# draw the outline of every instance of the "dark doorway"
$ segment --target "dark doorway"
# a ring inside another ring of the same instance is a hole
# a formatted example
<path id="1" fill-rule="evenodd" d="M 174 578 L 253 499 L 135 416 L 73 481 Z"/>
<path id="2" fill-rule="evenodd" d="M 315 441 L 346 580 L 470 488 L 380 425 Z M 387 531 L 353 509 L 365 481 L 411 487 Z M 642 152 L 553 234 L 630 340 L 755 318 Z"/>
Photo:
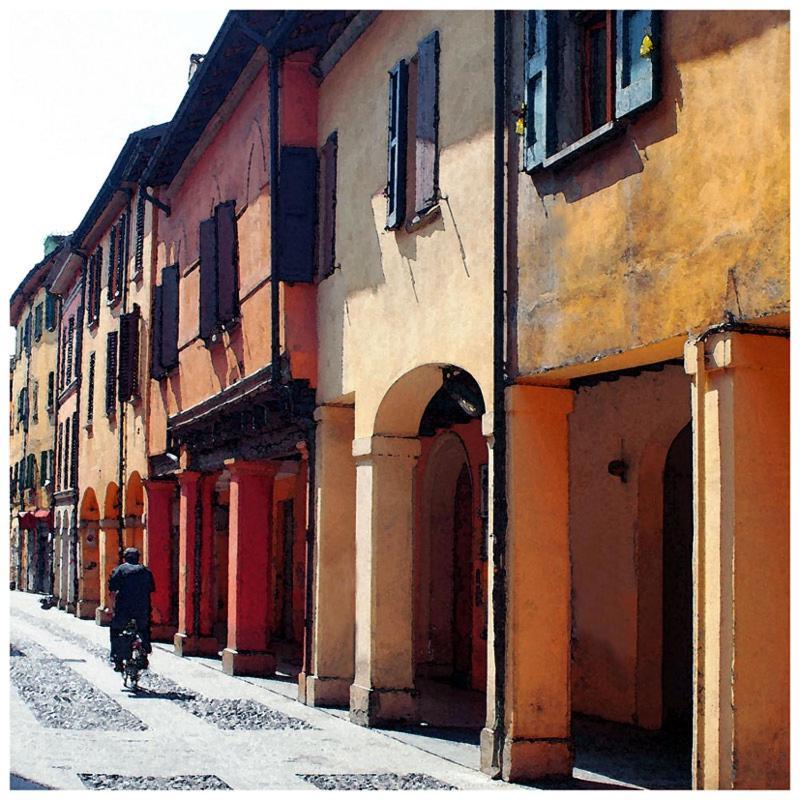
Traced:
<path id="1" fill-rule="evenodd" d="M 683 751 L 691 751 L 693 707 L 693 586 L 692 563 L 693 535 L 692 464 L 692 436 L 691 425 L 687 425 L 675 438 L 667 455 L 664 472 L 663 535 L 663 603 L 662 700 L 663 729 Z"/>

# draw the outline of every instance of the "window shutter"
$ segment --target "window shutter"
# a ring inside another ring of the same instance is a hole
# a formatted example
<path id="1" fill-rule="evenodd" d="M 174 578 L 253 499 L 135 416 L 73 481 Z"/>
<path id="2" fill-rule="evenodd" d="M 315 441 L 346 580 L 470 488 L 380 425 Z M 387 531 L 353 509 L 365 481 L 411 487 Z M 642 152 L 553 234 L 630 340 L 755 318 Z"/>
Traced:
<path id="1" fill-rule="evenodd" d="M 406 62 L 402 59 L 389 71 L 389 109 L 388 142 L 387 220 L 386 229 L 394 229 L 403 224 L 405 217 L 407 126 L 408 71 Z"/>
<path id="2" fill-rule="evenodd" d="M 113 225 L 110 230 L 109 239 L 109 248 L 107 272 L 107 303 L 113 303 L 116 291 L 116 249 L 117 227 Z"/>
<path id="3" fill-rule="evenodd" d="M 145 220 L 145 198 L 142 190 L 140 190 L 137 201 L 135 228 L 135 247 L 134 280 L 142 275 L 143 268 L 143 254 L 144 242 Z"/>
<path id="4" fill-rule="evenodd" d="M 541 164 L 555 150 L 555 140 L 557 69 L 557 36 L 556 29 L 557 11 L 529 11 L 526 15 L 525 81 L 526 127 L 524 161 L 527 170 Z"/>
<path id="5" fill-rule="evenodd" d="M 28 472 L 28 478 L 29 488 L 36 488 L 36 459 L 35 455 L 31 453 L 27 456 L 28 464 L 27 470 Z"/>
<path id="6" fill-rule="evenodd" d="M 95 367 L 96 355 L 94 351 L 89 355 L 88 376 L 87 403 L 87 423 L 91 423 L 93 419 L 94 393 L 95 387 Z"/>
<path id="7" fill-rule="evenodd" d="M 644 10 L 617 10 L 616 15 L 616 80 L 615 109 L 617 118 L 621 118 L 635 111 L 648 106 L 658 99 L 660 79 L 660 49 L 659 45 L 660 19 L 659 12 Z M 649 37 L 655 47 L 644 55 L 640 53 L 645 37 Z"/>
<path id="8" fill-rule="evenodd" d="M 71 417 L 67 417 L 65 422 L 64 435 L 63 470 L 62 485 L 62 489 L 68 489 L 70 486 L 70 478 L 69 473 L 71 458 L 71 446 L 72 436 Z"/>
<path id="9" fill-rule="evenodd" d="M 48 410 L 52 410 L 54 408 L 55 394 L 55 371 L 50 371 L 48 375 L 48 382 L 47 405 Z"/>
<path id="10" fill-rule="evenodd" d="M 31 349 L 31 316 L 32 315 L 28 314 L 25 320 L 24 327 L 23 342 L 24 340 L 24 347 L 27 354 L 30 355 Z"/>
<path id="11" fill-rule="evenodd" d="M 46 294 L 45 303 L 45 325 L 48 331 L 54 330 L 56 323 L 56 297 L 48 291 Z"/>
<path id="12" fill-rule="evenodd" d="M 34 337 L 36 341 L 40 340 L 43 332 L 43 304 L 40 303 L 36 305 L 34 313 Z"/>
<path id="13" fill-rule="evenodd" d="M 69 385 L 72 379 L 74 347 L 74 337 L 75 319 L 73 315 L 68 321 L 67 344 L 67 349 L 65 354 L 66 362 L 66 385 Z"/>
<path id="14" fill-rule="evenodd" d="M 138 394 L 138 377 L 139 361 L 138 357 L 139 343 L 139 313 L 138 306 L 134 306 L 134 311 L 122 315 L 120 321 L 119 397 L 120 401 L 129 401 Z"/>
<path id="15" fill-rule="evenodd" d="M 289 282 L 312 282 L 314 277 L 314 260 L 316 225 L 316 194 L 317 156 L 314 148 L 285 146 L 281 148 L 279 183 L 280 199 L 280 215 L 278 279 Z"/>
<path id="16" fill-rule="evenodd" d="M 63 423 L 60 423 L 58 430 L 57 448 L 56 481 L 56 486 L 59 491 L 63 488 L 63 483 L 64 479 L 63 474 Z"/>
<path id="17" fill-rule="evenodd" d="M 47 481 L 49 476 L 48 473 L 48 451 L 41 451 L 40 458 L 40 480 L 43 487 Z"/>
<path id="18" fill-rule="evenodd" d="M 211 340 L 217 330 L 218 310 L 218 291 L 216 222 L 214 217 L 201 221 L 199 229 L 200 265 L 200 305 L 199 334 L 201 338 L 207 341 Z M 169 305 L 164 297 L 165 314 Z"/>
<path id="19" fill-rule="evenodd" d="M 114 297 L 115 301 L 120 300 L 123 288 L 127 280 L 127 269 L 126 246 L 128 226 L 128 216 L 126 212 L 122 217 L 117 226 L 117 242 L 116 246 L 117 252 L 116 280 L 114 290 Z"/>
<path id="20" fill-rule="evenodd" d="M 151 325 L 151 377 L 159 379 L 166 374 L 161 362 L 162 334 L 163 298 L 163 287 L 160 285 L 155 285 L 153 292 L 153 311 Z"/>
<path id="21" fill-rule="evenodd" d="M 235 201 L 229 201 L 216 206 L 214 214 L 216 225 L 218 289 L 218 315 L 220 324 L 225 327 L 239 317 L 238 247 L 237 230 L 237 222 L 235 212 Z"/>
<path id="22" fill-rule="evenodd" d="M 320 254 L 319 272 L 322 279 L 334 271 L 336 259 L 336 220 L 338 132 L 331 133 L 321 151 L 321 169 L 320 174 L 322 181 L 321 193 L 322 201 L 321 205 Z"/>
<path id="23" fill-rule="evenodd" d="M 117 368 L 118 346 L 118 331 L 112 331 L 107 334 L 106 361 L 106 379 L 105 410 L 107 416 L 114 414 L 116 402 Z"/>
<path id="24" fill-rule="evenodd" d="M 179 267 L 177 263 L 162 269 L 162 282 L 161 337 L 160 362 L 163 370 L 168 371 L 178 366 L 178 332 L 179 310 Z"/>
<path id="25" fill-rule="evenodd" d="M 416 109 L 416 196 L 415 209 L 417 213 L 422 213 L 432 207 L 438 201 L 438 133 L 439 111 L 438 102 L 439 66 L 439 33 L 435 30 L 418 44 L 417 104 Z"/>
<path id="26" fill-rule="evenodd" d="M 75 488 L 78 469 L 78 446 L 79 436 L 78 415 L 77 411 L 72 414 L 72 431 L 69 468 L 69 488 Z"/>
<path id="27" fill-rule="evenodd" d="M 99 313 L 101 293 L 101 281 L 103 258 L 103 249 L 101 245 L 96 251 L 94 289 L 94 294 L 92 299 L 93 317 L 93 321 L 99 320 Z"/>

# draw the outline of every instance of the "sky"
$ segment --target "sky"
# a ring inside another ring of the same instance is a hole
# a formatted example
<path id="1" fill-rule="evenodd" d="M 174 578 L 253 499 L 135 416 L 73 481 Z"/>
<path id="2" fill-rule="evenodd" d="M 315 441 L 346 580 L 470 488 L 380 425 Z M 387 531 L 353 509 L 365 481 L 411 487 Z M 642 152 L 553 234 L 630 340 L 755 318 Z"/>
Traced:
<path id="1" fill-rule="evenodd" d="M 186 90 L 190 53 L 206 53 L 228 10 L 221 2 L 183 4 L 172 0 L 156 3 L 139 0 L 135 3 L 82 1 L 56 4 L 33 1 L 4 3 L 0 18 L 4 35 L 2 53 L 2 92 L 5 120 L 0 129 L 3 159 L 3 260 L 0 276 L 3 297 L 8 298 L 31 267 L 43 257 L 43 239 L 50 233 L 69 233 L 78 225 L 99 190 L 130 132 L 171 120 Z"/>

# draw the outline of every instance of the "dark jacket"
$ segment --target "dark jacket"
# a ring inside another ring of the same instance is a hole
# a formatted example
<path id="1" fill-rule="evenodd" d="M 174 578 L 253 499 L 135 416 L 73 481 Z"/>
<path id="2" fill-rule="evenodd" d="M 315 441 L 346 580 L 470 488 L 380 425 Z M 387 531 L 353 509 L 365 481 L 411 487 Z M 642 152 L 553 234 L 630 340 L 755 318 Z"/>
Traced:
<path id="1" fill-rule="evenodd" d="M 150 595 L 155 589 L 154 579 L 150 570 L 142 564 L 131 564 L 126 562 L 118 566 L 112 571 L 109 581 L 109 590 L 117 592 L 112 623 L 116 627 L 122 627 L 131 619 L 135 619 L 140 624 L 149 621 L 150 611 Z"/>

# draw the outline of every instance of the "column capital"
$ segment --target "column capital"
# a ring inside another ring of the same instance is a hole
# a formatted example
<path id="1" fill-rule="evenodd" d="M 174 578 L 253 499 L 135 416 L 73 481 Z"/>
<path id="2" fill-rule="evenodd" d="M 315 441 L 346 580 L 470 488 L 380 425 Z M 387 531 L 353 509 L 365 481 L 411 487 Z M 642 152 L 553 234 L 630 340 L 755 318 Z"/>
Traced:
<path id="1" fill-rule="evenodd" d="M 352 454 L 357 460 L 366 462 L 372 459 L 383 457 L 404 458 L 416 460 L 421 452 L 421 444 L 418 438 L 404 437 L 373 436 L 353 439 Z"/>
<path id="2" fill-rule="evenodd" d="M 244 476 L 255 476 L 274 477 L 279 470 L 280 465 L 272 461 L 249 461 L 237 459 L 227 459 L 224 463 L 232 478 L 236 478 Z"/>

